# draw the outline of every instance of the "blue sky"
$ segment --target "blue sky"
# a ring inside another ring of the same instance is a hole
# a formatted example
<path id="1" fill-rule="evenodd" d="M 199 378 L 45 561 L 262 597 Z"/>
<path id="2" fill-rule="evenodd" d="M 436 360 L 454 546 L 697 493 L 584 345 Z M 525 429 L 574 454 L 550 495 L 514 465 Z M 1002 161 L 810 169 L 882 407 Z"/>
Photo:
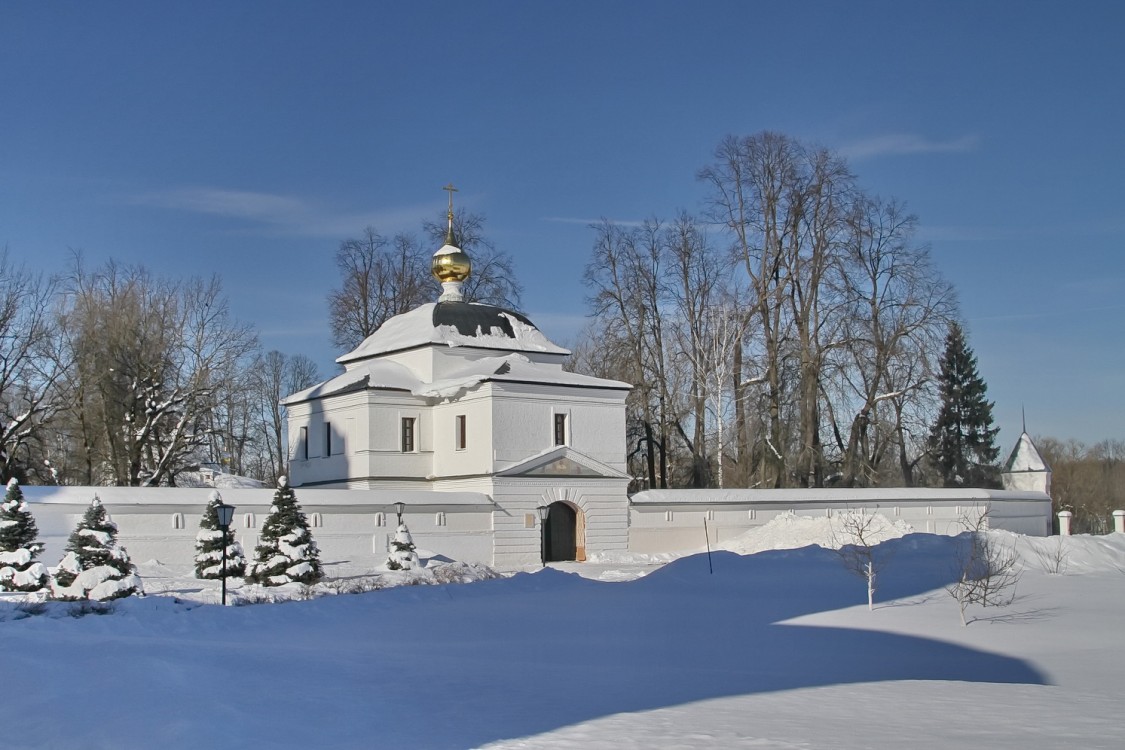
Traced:
<path id="1" fill-rule="evenodd" d="M 332 259 L 339 242 L 371 224 L 384 233 L 412 230 L 444 209 L 446 182 L 457 184 L 459 205 L 487 215 L 489 236 L 516 259 L 527 312 L 551 337 L 564 342 L 579 330 L 585 310 L 581 276 L 593 239 L 587 223 L 602 216 L 626 222 L 700 209 L 703 187 L 694 179 L 723 136 L 773 129 L 844 152 L 866 189 L 905 200 L 918 217 L 939 269 L 957 286 L 971 342 L 990 388 L 1005 453 L 1014 442 L 1026 407 L 1029 432 L 1090 441 L 1125 438 L 1125 211 L 1125 96 L 1125 4 L 1109 2 L 793 2 L 647 2 L 248 2 L 138 3 L 6 2 L 0 6 L 0 245 L 36 269 L 60 271 L 74 248 L 96 263 L 110 257 L 174 276 L 220 271 L 236 314 L 259 327 L 266 347 L 313 356 L 328 374 L 332 359 L 325 298 L 338 279 Z"/>

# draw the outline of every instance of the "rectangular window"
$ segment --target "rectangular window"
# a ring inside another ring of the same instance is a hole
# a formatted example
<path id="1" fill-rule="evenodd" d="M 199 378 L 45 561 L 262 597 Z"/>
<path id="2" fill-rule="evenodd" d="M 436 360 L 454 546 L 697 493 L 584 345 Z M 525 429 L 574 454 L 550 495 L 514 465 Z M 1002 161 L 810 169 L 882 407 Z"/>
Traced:
<path id="1" fill-rule="evenodd" d="M 298 452 L 298 456 L 303 460 L 308 460 L 309 454 L 308 427 L 302 426 L 300 430 Z"/>
<path id="2" fill-rule="evenodd" d="M 325 449 L 324 456 L 332 456 L 332 430 L 330 424 L 325 424 Z"/>
<path id="3" fill-rule="evenodd" d="M 406 417 L 401 419 L 401 450 L 405 453 L 415 452 L 415 418 L 411 417 Z"/>
<path id="4" fill-rule="evenodd" d="M 467 444 L 466 415 L 456 415 L 456 425 L 455 446 L 457 450 L 464 450 Z"/>
<path id="5" fill-rule="evenodd" d="M 554 445 L 567 445 L 566 430 L 567 415 L 556 413 L 554 416 Z"/>

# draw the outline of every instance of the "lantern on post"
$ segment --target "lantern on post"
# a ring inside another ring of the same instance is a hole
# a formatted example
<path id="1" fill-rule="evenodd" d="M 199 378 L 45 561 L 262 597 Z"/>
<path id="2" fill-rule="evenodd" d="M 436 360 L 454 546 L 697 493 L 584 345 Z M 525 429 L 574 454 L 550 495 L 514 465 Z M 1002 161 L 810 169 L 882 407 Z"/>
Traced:
<path id="1" fill-rule="evenodd" d="M 229 527 L 233 518 L 235 507 L 222 502 L 221 497 L 215 507 L 219 526 L 222 532 L 222 549 L 220 574 L 221 582 L 221 601 L 223 606 L 226 606 L 227 551 Z"/>
<path id="2" fill-rule="evenodd" d="M 541 550 L 541 565 L 545 568 L 546 560 L 546 524 L 550 511 L 549 505 L 541 505 L 536 508 L 537 515 L 540 521 Z"/>

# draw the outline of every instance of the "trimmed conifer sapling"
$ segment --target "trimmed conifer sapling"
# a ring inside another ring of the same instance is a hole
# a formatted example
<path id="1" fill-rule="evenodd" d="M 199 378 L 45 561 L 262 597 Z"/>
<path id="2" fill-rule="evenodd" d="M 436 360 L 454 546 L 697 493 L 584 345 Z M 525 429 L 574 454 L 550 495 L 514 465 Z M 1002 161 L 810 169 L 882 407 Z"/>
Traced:
<path id="1" fill-rule="evenodd" d="M 400 521 L 395 536 L 391 542 L 391 550 L 386 565 L 389 570 L 409 570 L 421 567 L 420 560 L 410 533 L 405 523 Z"/>
<path id="2" fill-rule="evenodd" d="M 120 598 L 143 592 L 141 581 L 125 549 L 117 546 L 117 526 L 109 519 L 99 498 L 95 496 L 76 529 L 69 537 L 64 557 L 55 570 L 52 591 L 54 598 L 69 601 L 83 600 L 106 601 Z"/>
<path id="3" fill-rule="evenodd" d="M 219 491 L 212 491 L 208 504 L 201 519 L 196 539 L 195 574 L 197 578 L 219 580 L 222 576 L 223 540 L 224 533 L 219 524 L 217 507 L 222 501 Z M 228 529 L 226 549 L 226 577 L 243 577 L 246 573 L 247 563 L 242 545 L 233 539 L 233 535 Z"/>
<path id="4" fill-rule="evenodd" d="M 46 588 L 48 584 L 48 574 L 46 566 L 36 560 L 44 546 L 38 542 L 38 528 L 28 508 L 17 480 L 13 477 L 8 483 L 4 499 L 0 504 L 0 588 L 7 591 L 32 592 Z"/>
<path id="5" fill-rule="evenodd" d="M 270 511 L 263 525 L 259 541 L 255 549 L 255 559 L 249 568 L 248 580 L 267 586 L 275 586 L 293 582 L 308 584 L 316 583 L 322 576 L 318 548 L 310 532 L 306 516 L 301 510 L 292 488 L 288 486 L 287 477 L 281 476 Z"/>

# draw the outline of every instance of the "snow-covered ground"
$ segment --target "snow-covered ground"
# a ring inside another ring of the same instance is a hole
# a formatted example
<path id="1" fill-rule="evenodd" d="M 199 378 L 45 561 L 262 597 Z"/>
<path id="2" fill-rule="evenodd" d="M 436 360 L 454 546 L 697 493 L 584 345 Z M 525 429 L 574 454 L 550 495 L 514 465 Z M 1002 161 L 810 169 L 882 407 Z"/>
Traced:
<path id="1" fill-rule="evenodd" d="M 74 617 L 70 605 L 53 602 L 40 610 L 0 601 L 0 671 L 6 687 L 0 706 L 1 746 L 28 748 L 724 748 L 1114 748 L 1123 746 L 1120 693 L 1125 680 L 1125 535 L 1034 539 L 993 532 L 996 543 L 1015 545 L 1024 568 L 1015 603 L 1004 609 L 970 609 L 974 622 L 962 628 L 956 604 L 946 592 L 960 540 L 889 527 L 881 551 L 890 554 L 876 594 L 876 609 L 867 611 L 865 581 L 845 571 L 836 552 L 819 547 L 783 549 L 812 540 L 831 546 L 833 531 L 791 519 L 772 524 L 726 546 L 758 554 L 717 551 L 673 560 L 619 559 L 569 565 L 465 584 L 407 586 L 283 603 L 221 608 L 213 605 L 218 587 L 151 562 L 140 567 L 150 596 L 119 601 L 108 614 Z M 328 568 L 329 574 L 347 573 L 358 589 L 389 579 Z M 233 587 L 235 598 L 255 600 L 255 589 Z M 459 568 L 460 578 L 481 578 L 482 571 Z M 314 593 L 295 587 L 281 593 L 298 598 Z M 419 577 L 394 573 L 401 584 Z M 345 590 L 345 581 L 318 591 Z"/>

